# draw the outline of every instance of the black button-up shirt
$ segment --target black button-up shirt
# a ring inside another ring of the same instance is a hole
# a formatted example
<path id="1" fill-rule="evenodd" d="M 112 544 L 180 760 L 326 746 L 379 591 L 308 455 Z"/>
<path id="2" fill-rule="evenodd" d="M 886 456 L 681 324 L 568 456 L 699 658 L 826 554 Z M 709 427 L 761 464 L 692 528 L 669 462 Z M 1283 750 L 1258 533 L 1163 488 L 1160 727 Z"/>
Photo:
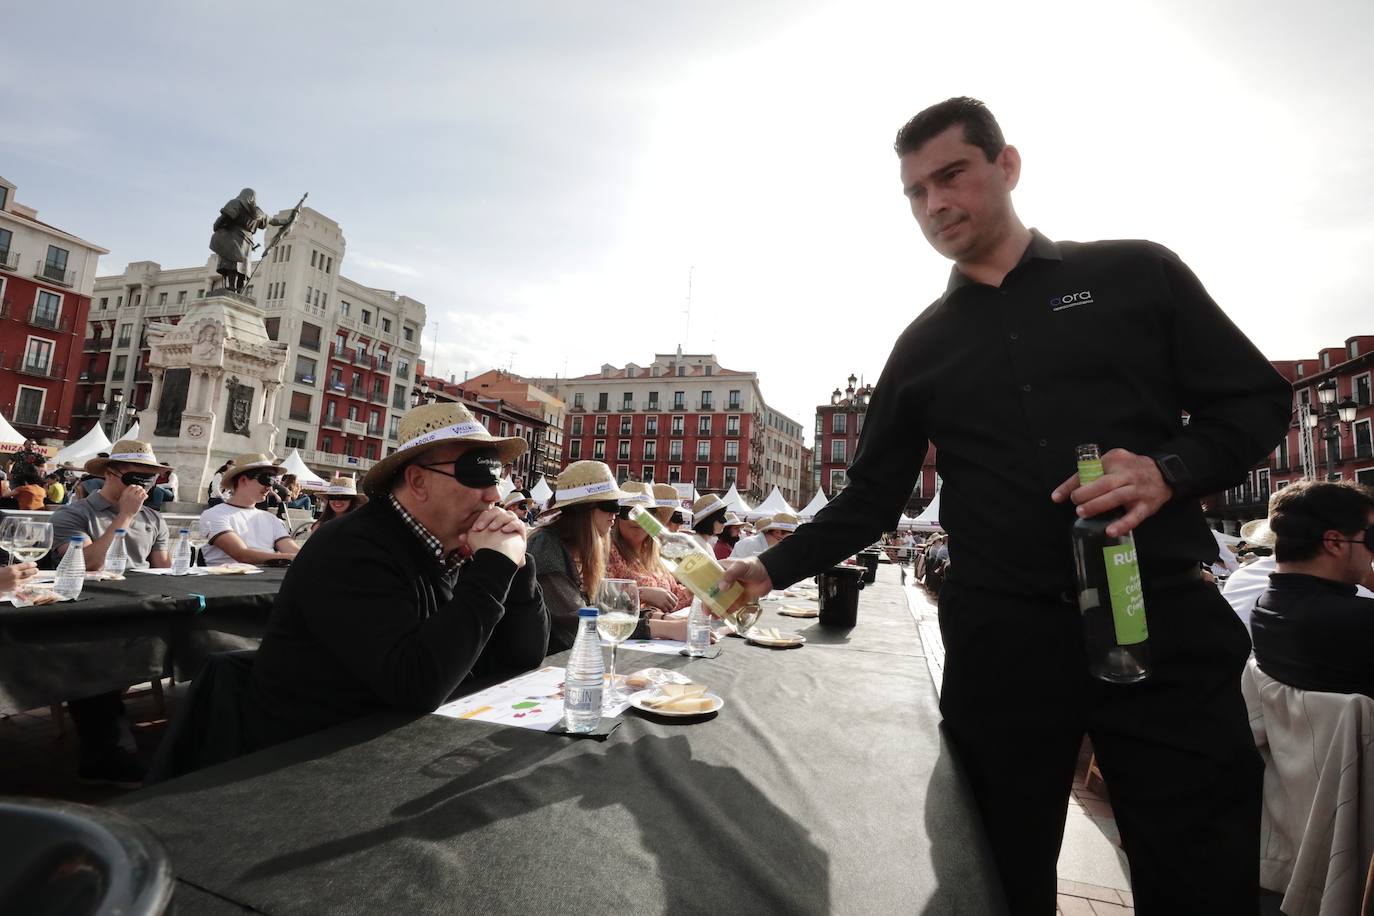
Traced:
<path id="1" fill-rule="evenodd" d="M 900 336 L 876 385 L 846 488 L 811 522 L 761 557 L 776 586 L 816 573 L 893 529 L 916 479 L 929 441 L 937 447 L 941 523 L 950 535 L 950 580 L 971 586 L 1021 594 L 1056 596 L 1074 585 L 1069 531 L 1075 518 L 1072 503 L 1053 504 L 1049 493 L 1076 470 L 1075 446 L 1095 442 L 1105 452 L 1118 446 L 1139 454 L 1168 453 L 1182 457 L 1192 484 L 1135 530 L 1143 575 L 1179 569 L 1217 555 L 1196 497 L 1234 485 L 1285 434 L 1291 411 L 1291 387 L 1226 316 L 1176 254 L 1146 241 L 1054 242 L 1034 231 L 1026 253 L 998 288 L 975 282 L 954 270 L 946 293 L 915 319 Z"/>

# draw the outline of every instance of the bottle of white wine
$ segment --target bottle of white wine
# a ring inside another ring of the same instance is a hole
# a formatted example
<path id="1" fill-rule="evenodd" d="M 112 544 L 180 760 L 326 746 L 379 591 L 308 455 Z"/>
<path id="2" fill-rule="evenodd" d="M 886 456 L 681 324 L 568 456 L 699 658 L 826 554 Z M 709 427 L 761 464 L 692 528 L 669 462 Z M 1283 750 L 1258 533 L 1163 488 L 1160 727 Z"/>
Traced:
<path id="1" fill-rule="evenodd" d="M 1072 539 L 1077 579 L 1078 598 L 1090 671 L 1098 679 L 1112 683 L 1132 683 L 1146 679 L 1150 672 L 1150 657 L 1143 592 L 1134 539 L 1130 533 L 1115 537 L 1106 535 L 1106 527 L 1124 513 L 1119 509 L 1074 521 Z M 1100 478 L 1103 472 L 1098 444 L 1084 444 L 1077 447 L 1079 482 L 1084 486 Z"/>
<path id="2" fill-rule="evenodd" d="M 699 599 L 706 608 L 735 627 L 742 625 L 741 616 L 756 618 L 757 603 L 751 600 L 737 582 L 721 589 L 724 570 L 713 554 L 703 548 L 696 539 L 685 533 L 668 531 L 653 514 L 640 507 L 633 507 L 630 517 L 658 542 L 663 563 L 675 577 Z"/>

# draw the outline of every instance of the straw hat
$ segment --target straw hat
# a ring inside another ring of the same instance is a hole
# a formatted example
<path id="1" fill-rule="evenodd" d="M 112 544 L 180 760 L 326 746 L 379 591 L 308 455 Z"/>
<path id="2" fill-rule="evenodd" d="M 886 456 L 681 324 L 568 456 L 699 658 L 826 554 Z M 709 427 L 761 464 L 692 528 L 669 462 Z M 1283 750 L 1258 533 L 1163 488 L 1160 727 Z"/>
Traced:
<path id="1" fill-rule="evenodd" d="M 732 511 L 728 511 L 724 523 L 726 527 L 738 526 L 742 526 L 746 523 L 741 519 Z"/>
<path id="2" fill-rule="evenodd" d="M 791 532 L 796 530 L 800 523 L 798 516 L 788 513 L 779 513 L 761 521 L 758 529 L 760 533 L 772 530 L 785 531 Z"/>
<path id="3" fill-rule="evenodd" d="M 674 511 L 680 511 L 681 499 L 676 490 L 671 484 L 663 483 L 655 483 L 651 486 L 654 499 L 654 513 L 660 521 L 666 523 Z"/>
<path id="4" fill-rule="evenodd" d="M 649 509 L 655 508 L 656 502 L 653 492 L 653 485 L 643 482 L 629 481 L 621 485 L 621 489 L 624 494 L 619 501 L 621 506 L 639 506 Z"/>
<path id="5" fill-rule="evenodd" d="M 728 507 L 716 494 L 708 494 L 697 499 L 691 509 L 693 516 L 698 522 L 706 520 L 711 515 L 728 512 Z"/>
<path id="6" fill-rule="evenodd" d="M 528 491 L 516 489 L 510 492 L 501 503 L 502 508 L 510 508 L 525 501 L 533 501 Z"/>
<path id="7" fill-rule="evenodd" d="M 221 489 L 230 491 L 234 490 L 236 479 L 246 473 L 264 470 L 271 470 L 274 476 L 282 473 L 286 469 L 280 462 L 263 453 L 247 453 L 234 457 L 233 466 L 224 472 L 221 482 Z"/>
<path id="8" fill-rule="evenodd" d="M 335 476 L 325 492 L 326 499 L 339 498 L 347 498 L 352 499 L 357 497 L 356 481 L 354 477 L 348 476 Z"/>
<path id="9" fill-rule="evenodd" d="M 553 502 L 547 512 L 556 512 L 574 505 L 612 501 L 618 502 L 629 494 L 620 488 L 610 468 L 603 462 L 592 460 L 580 460 L 569 465 L 559 474 Z"/>
<path id="10" fill-rule="evenodd" d="M 160 471 L 171 470 L 171 466 L 163 464 L 157 460 L 149 443 L 135 440 L 119 440 L 110 447 L 109 457 L 97 457 L 86 462 L 84 468 L 86 473 L 102 478 L 109 463 L 117 463 L 135 465 Z"/>
<path id="11" fill-rule="evenodd" d="M 477 421 L 466 407 L 457 402 L 438 402 L 413 408 L 402 416 L 398 425 L 398 437 L 402 444 L 394 453 L 379 461 L 369 470 L 362 482 L 364 491 L 375 496 L 389 487 L 396 473 L 405 465 L 439 445 L 456 442 L 496 449 L 503 464 L 514 460 L 526 451 L 528 444 L 522 437 L 493 437 L 481 423 Z"/>
<path id="12" fill-rule="evenodd" d="M 1239 536 L 1248 544 L 1267 547 L 1275 547 L 1276 536 L 1270 527 L 1268 517 L 1247 522 L 1241 527 Z M 1269 515 L 1272 516 L 1275 502 L 1280 491 L 1275 490 L 1269 498 L 1268 509 Z"/>

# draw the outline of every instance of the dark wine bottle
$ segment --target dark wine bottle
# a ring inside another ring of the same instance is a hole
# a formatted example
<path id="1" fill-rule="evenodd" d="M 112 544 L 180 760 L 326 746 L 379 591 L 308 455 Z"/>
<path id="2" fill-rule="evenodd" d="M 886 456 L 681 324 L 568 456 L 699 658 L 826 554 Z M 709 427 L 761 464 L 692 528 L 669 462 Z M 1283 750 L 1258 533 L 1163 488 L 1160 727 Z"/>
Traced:
<path id="1" fill-rule="evenodd" d="M 1115 538 L 1106 534 L 1107 526 L 1125 513 L 1118 509 L 1087 518 L 1077 518 L 1071 530 L 1076 570 L 1078 598 L 1090 671 L 1097 678 L 1112 683 L 1134 683 L 1148 678 L 1150 671 L 1149 645 L 1142 586 L 1133 536 L 1129 533 Z M 1086 485 L 1102 477 L 1103 471 L 1098 444 L 1083 444 L 1076 449 L 1080 485 Z"/>

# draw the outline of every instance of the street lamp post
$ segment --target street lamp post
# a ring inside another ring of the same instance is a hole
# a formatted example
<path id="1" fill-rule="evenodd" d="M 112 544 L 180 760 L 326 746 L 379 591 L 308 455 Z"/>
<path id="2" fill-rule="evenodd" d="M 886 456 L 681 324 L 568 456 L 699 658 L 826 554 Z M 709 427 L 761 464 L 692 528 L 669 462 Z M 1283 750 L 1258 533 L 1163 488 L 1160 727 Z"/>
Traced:
<path id="1" fill-rule="evenodd" d="M 112 441 L 118 441 L 126 428 L 126 421 L 131 421 L 137 416 L 137 409 L 132 404 L 126 408 L 123 405 L 123 393 L 116 391 L 111 398 L 111 404 L 104 400 L 97 402 L 96 406 L 102 420 L 108 408 L 113 408 L 112 429 Z"/>
<path id="2" fill-rule="evenodd" d="M 421 385 L 412 389 L 410 401 L 412 407 L 416 407 L 422 404 L 432 404 L 437 400 L 437 396 L 430 391 L 430 386 L 426 380 Z"/>
<path id="3" fill-rule="evenodd" d="M 1320 425 L 1320 436 L 1325 444 L 1327 472 L 1326 480 L 1337 480 L 1334 465 L 1334 453 L 1338 447 L 1342 432 L 1341 423 L 1348 424 L 1354 420 L 1359 406 L 1351 399 L 1347 398 L 1337 403 L 1338 387 L 1336 379 L 1329 379 L 1317 387 L 1318 400 L 1321 407 L 1321 413 L 1308 413 L 1308 427 L 1315 429 Z"/>

